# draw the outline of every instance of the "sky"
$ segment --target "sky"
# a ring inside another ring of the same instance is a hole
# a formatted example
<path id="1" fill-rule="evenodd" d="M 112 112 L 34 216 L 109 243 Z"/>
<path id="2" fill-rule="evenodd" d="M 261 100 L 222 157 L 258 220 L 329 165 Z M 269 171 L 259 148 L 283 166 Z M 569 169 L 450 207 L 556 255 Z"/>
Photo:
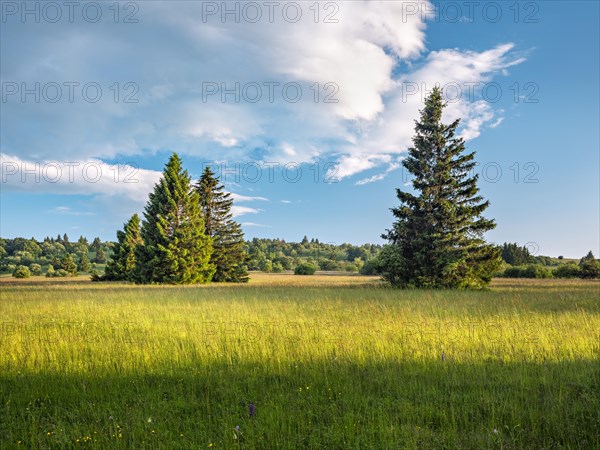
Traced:
<path id="1" fill-rule="evenodd" d="M 112 240 L 132 213 L 140 213 L 171 152 L 179 153 L 192 179 L 197 179 L 206 165 L 211 165 L 234 198 L 234 213 L 248 237 L 267 237 L 298 241 L 305 235 L 330 243 L 383 243 L 380 236 L 394 221 L 389 209 L 398 204 L 395 188 L 411 190 L 409 175 L 402 166 L 425 95 L 437 84 L 441 87 L 448 103 L 443 119 L 446 123 L 461 118 L 460 132 L 469 151 L 475 151 L 481 194 L 492 203 L 484 215 L 495 219 L 498 227 L 486 235 L 491 243 L 516 242 L 538 255 L 581 257 L 590 250 L 600 255 L 599 64 L 599 1 L 478 2 L 368 1 L 332 2 L 22 2 L 2 1 L 0 25 L 0 151 L 1 155 L 0 236 L 5 237 L 86 236 Z"/>

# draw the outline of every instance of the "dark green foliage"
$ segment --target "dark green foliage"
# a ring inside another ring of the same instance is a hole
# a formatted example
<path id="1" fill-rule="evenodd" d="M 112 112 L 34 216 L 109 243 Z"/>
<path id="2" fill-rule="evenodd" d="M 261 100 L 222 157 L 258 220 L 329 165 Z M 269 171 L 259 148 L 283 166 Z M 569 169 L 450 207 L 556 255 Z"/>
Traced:
<path id="1" fill-rule="evenodd" d="M 36 275 L 37 276 L 42 274 L 42 268 L 40 264 L 34 263 L 29 266 L 29 270 L 30 269 L 32 275 Z"/>
<path id="2" fill-rule="evenodd" d="M 516 243 L 504 243 L 502 247 L 502 259 L 507 263 L 513 265 L 522 265 L 527 264 L 533 262 L 533 257 L 525 246 L 521 247 Z"/>
<path id="3" fill-rule="evenodd" d="M 105 281 L 106 279 L 100 272 L 94 269 L 93 269 L 90 274 L 90 278 L 92 282 L 94 282 Z"/>
<path id="4" fill-rule="evenodd" d="M 244 236 L 240 225 L 232 219 L 231 209 L 233 205 L 231 194 L 223 191 L 224 187 L 215 176 L 211 169 L 207 166 L 196 186 L 205 227 L 205 234 L 213 239 L 213 250 L 210 261 L 216 268 L 212 280 L 216 282 L 247 282 L 248 278 L 246 264 L 248 257 L 245 251 Z"/>
<path id="5" fill-rule="evenodd" d="M 16 268 L 12 274 L 13 277 L 18 278 L 28 278 L 32 275 L 28 267 L 21 265 Z"/>
<path id="6" fill-rule="evenodd" d="M 90 247 L 90 250 L 96 252 L 97 252 L 100 250 L 101 246 L 101 242 L 99 238 L 100 237 L 95 237 Z"/>
<path id="7" fill-rule="evenodd" d="M 60 262 L 60 267 L 59 271 L 61 269 L 67 272 L 68 274 L 75 275 L 77 274 L 77 266 L 71 254 L 68 254 L 64 255 Z M 66 239 L 66 235 L 65 233 L 65 237 Z"/>
<path id="8" fill-rule="evenodd" d="M 591 279 L 600 278 L 600 261 L 596 260 L 591 250 L 587 255 L 581 259 L 579 263 L 579 267 L 581 272 L 581 277 L 584 278 Z"/>
<path id="9" fill-rule="evenodd" d="M 546 267 L 539 264 L 532 264 L 525 266 L 517 266 L 509 267 L 504 270 L 503 276 L 507 278 L 535 278 L 540 279 L 549 278 L 553 278 L 554 274 L 552 270 Z"/>
<path id="10" fill-rule="evenodd" d="M 361 275 L 372 276 L 381 274 L 380 262 L 378 258 L 374 258 L 366 261 L 359 271 Z"/>
<path id="11" fill-rule="evenodd" d="M 100 247 L 96 252 L 95 259 L 94 257 L 94 262 L 101 264 L 106 263 L 107 260 L 105 254 L 104 250 Z"/>
<path id="12" fill-rule="evenodd" d="M 199 205 L 198 193 L 191 189 L 190 178 L 187 171 L 183 170 L 181 160 L 177 154 L 173 154 L 165 167 L 162 178 L 155 186 L 146 205 L 141 232 L 143 244 L 136 247 L 135 255 L 137 263 L 137 281 L 144 283 L 160 283 L 183 284 L 205 283 L 210 281 L 215 271 L 215 266 L 209 262 L 212 251 L 212 239 L 204 233 L 204 223 Z"/>
<path id="13" fill-rule="evenodd" d="M 304 263 L 297 265 L 294 271 L 295 275 L 311 275 L 315 274 L 316 270 L 315 266 L 311 264 L 307 263 Z"/>
<path id="14" fill-rule="evenodd" d="M 78 271 L 83 272 L 89 272 L 91 268 L 91 266 L 88 255 L 86 250 L 86 252 L 82 253 L 80 257 L 79 261 L 77 265 L 78 269 Z"/>
<path id="15" fill-rule="evenodd" d="M 382 258 L 384 278 L 394 286 L 407 287 L 481 288 L 488 284 L 501 262 L 499 249 L 486 243 L 483 237 L 484 233 L 496 227 L 494 222 L 481 216 L 489 204 L 478 193 L 477 181 L 479 176 L 470 174 L 475 166 L 474 153 L 465 153 L 464 140 L 455 136 L 459 120 L 447 126 L 441 122 L 444 105 L 440 88 L 435 88 L 425 101 L 425 106 L 415 127 L 414 147 L 410 148 L 403 165 L 414 177 L 412 184 L 418 195 L 396 189 L 401 206 L 391 209 L 396 219 L 392 229 L 382 236 L 391 243 Z"/>
<path id="16" fill-rule="evenodd" d="M 320 269 L 324 271 L 335 271 L 340 270 L 340 265 L 336 260 L 332 259 L 327 259 L 324 258 L 320 259 L 318 264 L 319 264 Z"/>
<path id="17" fill-rule="evenodd" d="M 556 268 L 553 272 L 553 276 L 556 278 L 581 278 L 581 269 L 577 264 L 573 263 L 565 263 L 567 264 L 562 264 Z"/>
<path id="18" fill-rule="evenodd" d="M 113 254 L 105 269 L 104 279 L 111 281 L 135 281 L 136 271 L 136 259 L 135 254 L 137 246 L 142 244 L 139 215 L 134 214 L 126 224 L 125 222 L 123 231 L 117 231 L 117 242 L 113 248 Z"/>
<path id="19" fill-rule="evenodd" d="M 60 259 L 56 256 L 54 256 L 51 261 L 51 263 L 50 263 L 54 270 L 56 270 L 60 269 Z"/>
<path id="20" fill-rule="evenodd" d="M 273 266 L 272 261 L 267 259 L 263 259 L 260 263 L 258 269 L 263 272 L 267 273 L 271 273 L 273 270 Z"/>

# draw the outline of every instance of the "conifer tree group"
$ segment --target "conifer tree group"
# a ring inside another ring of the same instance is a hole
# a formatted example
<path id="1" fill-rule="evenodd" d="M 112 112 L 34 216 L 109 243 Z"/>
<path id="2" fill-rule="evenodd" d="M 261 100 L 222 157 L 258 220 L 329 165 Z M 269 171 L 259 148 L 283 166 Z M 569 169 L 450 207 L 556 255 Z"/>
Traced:
<path id="1" fill-rule="evenodd" d="M 163 175 L 150 194 L 144 212 L 144 219 L 141 223 L 136 213 L 117 234 L 118 239 L 112 259 L 107 265 L 103 279 L 131 281 L 143 283 L 195 284 L 216 281 L 243 282 L 248 281 L 243 236 L 240 225 L 233 221 L 231 211 L 233 201 L 228 193 L 222 191 L 223 187 L 210 170 L 206 170 L 196 185 L 192 186 L 187 170 L 183 169 L 181 160 L 175 152 L 166 164 Z"/>
<path id="2" fill-rule="evenodd" d="M 391 209 L 396 219 L 392 228 L 381 236 L 390 242 L 381 251 L 377 264 L 384 279 L 396 287 L 455 288 L 481 288 L 488 284 L 501 263 L 500 248 L 484 241 L 484 233 L 496 227 L 494 221 L 481 216 L 490 204 L 479 193 L 477 185 L 478 175 L 472 173 L 475 166 L 474 153 L 466 153 L 463 139 L 456 136 L 459 119 L 450 124 L 442 124 L 442 113 L 445 106 L 440 88 L 435 88 L 427 98 L 419 119 L 416 123 L 413 144 L 402 164 L 414 177 L 412 182 L 414 193 L 396 189 L 401 205 Z M 177 153 L 173 154 L 166 165 L 161 180 L 155 186 L 146 205 L 142 223 L 135 214 L 117 234 L 118 239 L 112 259 L 107 266 L 104 279 L 152 283 L 188 284 L 214 282 L 247 282 L 247 257 L 241 227 L 232 217 L 233 200 L 208 166 L 194 186 Z M 309 245 L 306 236 L 301 244 Z"/>

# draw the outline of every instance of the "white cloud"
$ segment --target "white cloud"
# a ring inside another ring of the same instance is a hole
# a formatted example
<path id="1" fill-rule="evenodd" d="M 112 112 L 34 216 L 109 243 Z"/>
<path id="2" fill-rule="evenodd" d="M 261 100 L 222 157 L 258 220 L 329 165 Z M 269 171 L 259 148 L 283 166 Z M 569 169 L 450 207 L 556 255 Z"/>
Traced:
<path id="1" fill-rule="evenodd" d="M 442 120 L 448 123 L 461 117 L 461 137 L 467 140 L 473 139 L 479 136 L 484 125 L 488 124 L 496 118 L 496 113 L 490 103 L 481 99 L 481 91 L 496 73 L 523 61 L 523 58 L 511 57 L 510 52 L 514 44 L 502 44 L 490 50 L 481 52 L 450 50 L 435 51 L 430 53 L 421 67 L 413 72 L 401 76 L 394 91 L 389 96 L 385 111 L 374 121 L 355 133 L 355 139 L 342 149 L 344 154 L 339 158 L 340 169 L 338 176 L 342 178 L 388 163 L 392 155 L 405 152 L 411 144 L 411 140 L 414 133 L 414 120 L 418 118 L 424 96 L 437 84 L 441 86 L 448 96 L 450 92 L 460 94 L 453 101 L 449 101 Z"/>
<path id="2" fill-rule="evenodd" d="M 75 195 L 89 195 L 116 196 L 140 202 L 145 201 L 148 195 L 159 180 L 161 176 L 159 172 L 126 165 L 111 165 L 97 159 L 61 161 L 53 160 L 41 160 L 37 161 L 20 159 L 20 157 L 0 154 L 2 188 L 7 190 Z"/>
<path id="3" fill-rule="evenodd" d="M 254 227 L 271 228 L 269 227 L 271 226 L 262 224 L 251 222 L 243 222 L 241 225 L 244 227 Z"/>
<path id="4" fill-rule="evenodd" d="M 233 205 L 231 209 L 232 214 L 233 218 L 248 214 L 256 214 L 262 211 L 261 209 L 252 208 L 250 207 Z"/>
<path id="5" fill-rule="evenodd" d="M 382 180 L 383 179 L 390 173 L 396 170 L 401 167 L 401 163 L 394 163 L 390 164 L 388 168 L 383 172 L 364 179 L 362 179 L 356 182 L 356 185 L 362 185 Z"/>
<path id="6" fill-rule="evenodd" d="M 499 117 L 495 122 L 489 125 L 491 129 L 492 128 L 495 128 L 499 126 L 504 120 L 504 117 Z"/>
<path id="7" fill-rule="evenodd" d="M 72 211 L 70 207 L 63 206 L 59 206 L 50 211 L 50 212 L 58 214 L 66 215 L 81 216 L 93 216 L 97 215 L 96 213 L 92 212 L 76 211 Z"/>
<path id="8" fill-rule="evenodd" d="M 3 138 L 3 154 L 19 155 L 20 161 L 48 160 L 94 162 L 109 170 L 102 160 L 170 149 L 211 160 L 311 163 L 327 158 L 339 161 L 336 177 L 340 179 L 390 164 L 410 145 L 413 128 L 421 103 L 421 95 L 405 95 L 408 84 L 431 87 L 435 84 L 488 82 L 524 59 L 513 55 L 513 44 L 505 44 L 480 52 L 446 48 L 426 53 L 426 25 L 419 14 L 406 14 L 415 1 L 337 1 L 336 23 L 324 23 L 325 10 L 316 24 L 308 3 L 301 3 L 304 17 L 295 25 L 276 16 L 274 23 L 220 22 L 220 16 L 202 21 L 203 2 L 144 2 L 139 11 L 139 23 L 133 28 L 107 22 L 93 26 L 88 23 L 74 23 L 57 33 L 55 24 L 38 25 L 35 33 L 10 23 L 3 27 L 3 37 L 13 43 L 3 55 L 3 80 L 43 84 L 56 81 L 97 82 L 102 87 L 103 97 L 96 103 L 84 101 L 79 87 L 74 102 L 21 102 L 12 98 L 3 104 L 3 119 L 0 128 Z M 70 183 L 16 183 L 13 176 L 8 188 L 59 193 L 86 193 L 124 196 L 141 203 L 158 178 L 158 172 L 139 170 L 136 185 L 111 182 L 109 177 L 92 185 L 81 180 Z M 463 100 L 449 104 L 445 118 L 463 117 L 462 137 L 475 139 L 486 126 L 495 127 L 502 121 L 489 103 Z M 204 82 L 232 88 L 239 81 L 241 94 L 248 83 L 259 83 L 263 96 L 256 104 L 230 94 L 222 104 L 220 93 L 207 97 Z M 298 82 L 302 90 L 302 99 L 296 103 L 283 101 L 282 85 Z M 279 83 L 272 103 L 264 83 Z M 360 180 L 358 184 L 377 181 L 384 173 Z M 115 101 L 113 83 L 118 82 L 119 100 Z M 129 93 L 138 103 L 124 103 Z M 335 102 L 324 102 L 329 94 Z"/>
<path id="9" fill-rule="evenodd" d="M 230 193 L 232 198 L 235 202 L 240 202 L 261 201 L 268 201 L 268 199 L 264 197 L 256 196 L 245 196 L 240 194 L 234 193 Z"/>

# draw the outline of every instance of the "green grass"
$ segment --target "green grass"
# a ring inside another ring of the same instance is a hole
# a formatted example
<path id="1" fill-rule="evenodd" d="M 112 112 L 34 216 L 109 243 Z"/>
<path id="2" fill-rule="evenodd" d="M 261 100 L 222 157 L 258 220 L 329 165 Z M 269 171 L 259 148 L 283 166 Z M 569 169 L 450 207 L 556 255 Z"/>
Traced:
<path id="1" fill-rule="evenodd" d="M 600 283 L 560 280 L 497 280 L 488 292 L 400 291 L 383 288 L 374 278 L 351 276 L 254 275 L 248 286 L 171 287 L 89 283 L 83 279 L 0 279 L 0 311 L 2 319 L 0 353 L 0 448 L 165 448 L 328 449 L 449 448 L 472 449 L 497 448 L 600 448 Z M 256 404 L 256 417 L 249 417 L 249 403 Z"/>

